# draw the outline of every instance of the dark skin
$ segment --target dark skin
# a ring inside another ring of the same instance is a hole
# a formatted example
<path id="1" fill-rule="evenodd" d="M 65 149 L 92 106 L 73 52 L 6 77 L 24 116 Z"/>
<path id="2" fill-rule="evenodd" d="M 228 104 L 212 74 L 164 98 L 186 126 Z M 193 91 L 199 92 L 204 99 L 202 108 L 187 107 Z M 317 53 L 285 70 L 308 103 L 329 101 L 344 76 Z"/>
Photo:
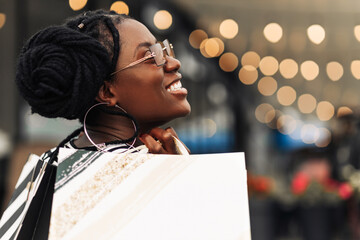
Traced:
<path id="1" fill-rule="evenodd" d="M 173 128 L 169 128 L 163 129 L 158 127 L 176 118 L 185 116 L 190 113 L 191 108 L 186 98 L 187 94 L 187 89 L 178 86 L 181 80 L 181 75 L 179 71 L 181 65 L 178 59 L 166 56 L 166 63 L 162 66 L 156 66 L 155 61 L 151 59 L 119 72 L 114 75 L 112 81 L 106 81 L 100 89 L 96 101 L 107 103 L 109 108 L 118 105 L 137 120 L 139 128 L 139 134 L 134 145 L 136 146 L 144 144 L 148 147 L 150 153 L 163 154 L 178 154 L 173 137 L 179 138 Z M 120 69 L 132 62 L 142 58 L 149 54 L 149 46 L 157 42 L 155 38 L 145 26 L 136 20 L 128 19 L 117 26 L 119 32 L 121 37 L 121 51 L 118 60 L 117 69 Z M 94 142 L 99 143 L 111 141 L 117 139 L 126 139 L 130 137 L 134 134 L 134 127 L 131 121 L 127 118 L 115 115 L 107 114 L 100 111 L 91 126 L 87 126 L 89 134 Z M 74 143 L 79 147 L 87 146 L 91 145 L 86 136 L 83 135 Z M 173 89 L 176 84 L 177 88 Z"/>

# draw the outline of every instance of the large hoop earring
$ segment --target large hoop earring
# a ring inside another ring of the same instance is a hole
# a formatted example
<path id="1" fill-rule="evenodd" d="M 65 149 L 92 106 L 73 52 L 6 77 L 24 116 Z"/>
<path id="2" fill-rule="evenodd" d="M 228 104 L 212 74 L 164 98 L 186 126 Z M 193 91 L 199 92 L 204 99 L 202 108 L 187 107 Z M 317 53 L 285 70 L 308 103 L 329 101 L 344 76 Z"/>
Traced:
<path id="1" fill-rule="evenodd" d="M 86 136 L 93 146 L 94 145 L 99 151 L 104 152 L 108 152 L 104 149 L 106 148 L 106 144 L 121 144 L 121 143 L 129 145 L 129 147 L 128 150 L 135 147 L 134 146 L 135 142 L 136 142 L 136 138 L 138 134 L 138 129 L 136 121 L 131 115 L 127 113 L 124 109 L 117 105 L 114 106 L 118 108 L 124 112 L 118 112 L 110 110 L 107 110 L 103 109 L 106 113 L 124 116 L 130 119 L 132 122 L 134 129 L 134 135 L 130 138 L 123 140 L 117 140 L 105 143 L 97 144 L 91 139 L 88 132 L 86 128 L 86 119 L 90 111 L 94 108 L 100 105 L 107 105 L 110 103 L 102 102 L 95 104 L 88 109 L 84 116 L 83 125 L 84 132 Z M 127 143 L 131 141 L 133 142 L 130 145 Z"/>

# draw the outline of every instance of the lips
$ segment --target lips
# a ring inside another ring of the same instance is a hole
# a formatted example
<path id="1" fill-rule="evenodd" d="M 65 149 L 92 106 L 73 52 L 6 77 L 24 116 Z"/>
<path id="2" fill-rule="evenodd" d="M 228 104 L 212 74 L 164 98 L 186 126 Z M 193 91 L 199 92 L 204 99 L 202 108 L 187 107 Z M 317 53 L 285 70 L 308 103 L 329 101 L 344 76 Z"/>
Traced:
<path id="1" fill-rule="evenodd" d="M 182 89 L 182 85 L 179 79 L 178 81 L 174 81 L 173 83 L 166 87 L 166 89 L 169 93 L 170 92 L 176 91 Z"/>

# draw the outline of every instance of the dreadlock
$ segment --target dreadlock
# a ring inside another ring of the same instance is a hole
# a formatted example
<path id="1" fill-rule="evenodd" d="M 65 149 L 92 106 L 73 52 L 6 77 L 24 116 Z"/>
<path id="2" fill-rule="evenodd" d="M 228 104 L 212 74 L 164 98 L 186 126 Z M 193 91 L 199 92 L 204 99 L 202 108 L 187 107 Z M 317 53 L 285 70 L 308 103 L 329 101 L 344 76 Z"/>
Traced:
<path id="1" fill-rule="evenodd" d="M 21 51 L 18 61 L 16 76 L 16 83 L 21 94 L 31 107 L 33 113 L 37 113 L 45 117 L 53 118 L 60 117 L 68 119 L 81 119 L 86 111 L 94 102 L 97 94 L 104 81 L 110 79 L 110 73 L 115 70 L 120 49 L 119 33 L 115 26 L 130 17 L 126 15 L 121 15 L 111 11 L 97 10 L 82 14 L 68 20 L 64 25 L 48 27 L 33 35 L 26 43 Z"/>

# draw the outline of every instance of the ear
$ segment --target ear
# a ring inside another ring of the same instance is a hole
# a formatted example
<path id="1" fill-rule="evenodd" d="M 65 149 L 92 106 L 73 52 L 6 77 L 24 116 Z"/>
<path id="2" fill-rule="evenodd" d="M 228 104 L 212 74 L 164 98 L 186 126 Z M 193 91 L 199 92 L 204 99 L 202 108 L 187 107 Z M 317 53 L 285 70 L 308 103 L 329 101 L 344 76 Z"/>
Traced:
<path id="1" fill-rule="evenodd" d="M 112 87 L 110 82 L 105 81 L 103 85 L 100 88 L 97 95 L 96 100 L 100 102 L 105 102 L 109 103 L 109 106 L 114 106 L 118 103 L 117 102 L 115 95 L 112 92 Z"/>

